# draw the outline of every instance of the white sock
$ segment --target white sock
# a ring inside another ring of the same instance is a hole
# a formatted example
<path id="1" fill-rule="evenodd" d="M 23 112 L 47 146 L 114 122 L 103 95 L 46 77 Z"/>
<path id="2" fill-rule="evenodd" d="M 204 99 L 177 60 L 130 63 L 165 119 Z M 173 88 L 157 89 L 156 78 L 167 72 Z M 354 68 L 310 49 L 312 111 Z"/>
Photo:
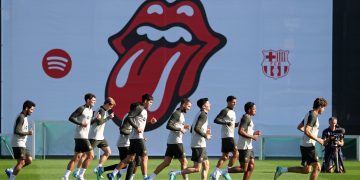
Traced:
<path id="1" fill-rule="evenodd" d="M 144 179 L 147 178 L 147 175 L 144 175 L 143 177 Z"/>
<path id="2" fill-rule="evenodd" d="M 134 180 L 133 179 L 135 175 L 136 174 L 132 174 L 130 178 L 130 180 Z"/>
<path id="3" fill-rule="evenodd" d="M 13 175 L 11 172 L 10 179 L 8 180 L 14 180 L 16 176 L 17 175 Z"/>
<path id="4" fill-rule="evenodd" d="M 288 168 L 286 167 L 282 167 L 280 171 L 281 173 L 288 172 Z"/>
<path id="5" fill-rule="evenodd" d="M 182 171 L 174 171 L 175 176 L 183 174 L 182 173 Z"/>
<path id="6" fill-rule="evenodd" d="M 70 170 L 66 170 L 65 174 L 64 172 L 64 177 L 68 178 L 71 172 Z"/>
<path id="7" fill-rule="evenodd" d="M 86 171 L 86 169 L 82 168 L 80 168 L 79 175 L 81 177 L 83 177 Z"/>
<path id="8" fill-rule="evenodd" d="M 150 179 L 154 179 L 152 178 L 156 177 L 156 175 L 157 174 L 153 173 L 150 175 Z"/>
<path id="9" fill-rule="evenodd" d="M 222 170 L 220 168 L 216 168 L 217 173 L 222 174 Z"/>
<path id="10" fill-rule="evenodd" d="M 127 172 L 127 168 L 123 169 L 122 169 L 118 172 L 121 174 L 123 174 Z"/>
<path id="11" fill-rule="evenodd" d="M 101 168 L 102 166 L 102 164 L 98 164 L 97 167 L 97 168 Z"/>
<path id="12" fill-rule="evenodd" d="M 114 177 L 116 176 L 119 171 L 119 170 L 115 168 L 112 173 Z"/>

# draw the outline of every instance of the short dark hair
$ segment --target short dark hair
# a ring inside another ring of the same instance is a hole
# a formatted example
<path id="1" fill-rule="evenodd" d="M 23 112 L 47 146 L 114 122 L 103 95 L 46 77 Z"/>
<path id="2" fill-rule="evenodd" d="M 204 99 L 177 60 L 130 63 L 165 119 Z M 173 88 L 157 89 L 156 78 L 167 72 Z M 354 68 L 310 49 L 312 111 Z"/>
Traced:
<path id="1" fill-rule="evenodd" d="M 96 96 L 95 95 L 91 93 L 87 93 L 86 95 L 85 93 L 84 100 L 87 101 L 89 99 L 96 98 Z"/>
<path id="2" fill-rule="evenodd" d="M 29 100 L 26 100 L 23 104 L 23 110 L 25 110 L 27 108 L 35 107 L 36 106 L 35 103 Z"/>
<path id="3" fill-rule="evenodd" d="M 256 104 L 253 102 L 248 102 L 244 105 L 244 109 L 247 114 L 248 111 L 249 110 Z"/>
<path id="4" fill-rule="evenodd" d="M 153 96 L 149 94 L 145 93 L 147 94 L 142 95 L 142 102 L 145 102 L 145 100 L 149 100 L 147 101 L 152 100 L 153 100 Z"/>
<path id="5" fill-rule="evenodd" d="M 326 107 L 327 106 L 327 102 L 324 98 L 320 97 L 319 97 L 315 99 L 313 105 L 313 109 L 316 109 L 322 107 Z"/>
<path id="6" fill-rule="evenodd" d="M 197 101 L 197 105 L 201 110 L 202 108 L 202 107 L 208 100 L 208 98 L 202 98 Z"/>
<path id="7" fill-rule="evenodd" d="M 229 102 L 235 99 L 236 99 L 236 97 L 231 95 L 227 97 L 226 101 Z"/>
<path id="8" fill-rule="evenodd" d="M 183 98 L 181 101 L 181 105 L 184 104 L 191 102 L 190 99 L 186 98 Z"/>

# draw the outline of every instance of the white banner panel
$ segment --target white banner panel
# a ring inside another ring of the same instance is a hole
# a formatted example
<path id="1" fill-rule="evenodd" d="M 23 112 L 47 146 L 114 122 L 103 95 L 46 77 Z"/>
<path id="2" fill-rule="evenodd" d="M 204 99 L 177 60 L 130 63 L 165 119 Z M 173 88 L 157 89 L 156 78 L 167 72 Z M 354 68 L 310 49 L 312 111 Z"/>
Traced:
<path id="1" fill-rule="evenodd" d="M 118 118 L 122 119 L 131 102 L 139 101 L 143 93 L 152 93 L 155 101 L 149 112 L 149 117 L 155 116 L 159 123 L 149 126 L 146 134 L 150 155 L 164 155 L 168 131 L 165 127 L 167 120 L 182 98 L 187 97 L 193 101 L 193 107 L 185 117 L 190 125 L 199 109 L 195 106 L 198 98 L 209 97 L 212 106 L 208 115 L 213 134 L 212 138 L 208 143 L 208 155 L 220 155 L 220 126 L 213 123 L 214 118 L 226 104 L 226 96 L 231 95 L 237 96 L 238 104 L 236 108 L 238 120 L 244 112 L 243 106 L 248 100 L 257 104 L 257 114 L 254 118 L 255 127 L 267 135 L 301 135 L 296 129 L 297 124 L 312 107 L 313 100 L 320 96 L 325 97 L 330 105 L 320 118 L 321 130 L 327 126 L 327 119 L 331 116 L 332 76 L 332 1 L 324 0 L 313 1 L 309 0 L 242 0 L 210 1 L 186 0 L 182 1 L 170 0 L 135 1 L 131 0 L 110 0 L 106 1 L 84 0 L 71 1 L 67 0 L 5 0 L 2 21 L 2 98 L 1 121 L 2 133 L 11 133 L 16 115 L 21 111 L 22 104 L 27 98 L 37 103 L 36 110 L 29 119 L 33 120 L 66 121 L 75 108 L 84 103 L 83 97 L 85 93 L 91 92 L 97 95 L 97 107 L 101 105 L 107 95 L 114 97 L 118 104 L 114 110 Z M 111 121 L 107 126 L 106 137 L 114 150 L 119 129 Z M 186 134 L 184 143 L 190 155 L 190 134 Z"/>

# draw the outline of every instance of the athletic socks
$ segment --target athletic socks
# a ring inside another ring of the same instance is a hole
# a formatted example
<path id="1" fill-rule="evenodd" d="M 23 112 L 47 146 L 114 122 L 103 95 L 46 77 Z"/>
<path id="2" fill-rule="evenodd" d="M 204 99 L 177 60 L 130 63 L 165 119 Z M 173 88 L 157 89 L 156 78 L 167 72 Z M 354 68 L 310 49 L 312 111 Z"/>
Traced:
<path id="1" fill-rule="evenodd" d="M 9 180 L 14 180 L 16 176 L 11 173 Z"/>
<path id="2" fill-rule="evenodd" d="M 185 179 L 183 180 L 190 180 L 188 178 L 188 174 L 185 174 Z"/>
<path id="3" fill-rule="evenodd" d="M 119 170 L 115 168 L 112 173 L 115 178 L 116 176 L 119 171 Z"/>
<path id="4" fill-rule="evenodd" d="M 182 171 L 175 171 L 173 172 L 175 176 L 183 174 L 182 173 Z"/>
<path id="5" fill-rule="evenodd" d="M 127 168 L 123 168 L 125 169 L 122 169 L 118 172 L 121 174 L 123 174 L 127 172 Z"/>
<path id="6" fill-rule="evenodd" d="M 156 176 L 156 174 L 154 173 L 152 173 L 149 178 L 152 179 L 154 179 Z"/>
<path id="7" fill-rule="evenodd" d="M 83 177 L 86 171 L 86 169 L 82 168 L 80 168 L 79 175 L 79 177 Z"/>
<path id="8" fill-rule="evenodd" d="M 71 172 L 70 170 L 66 170 L 65 174 L 64 172 L 64 177 L 67 177 L 68 178 Z"/>
<path id="9" fill-rule="evenodd" d="M 288 172 L 288 168 L 286 167 L 282 167 L 280 171 L 282 173 Z"/>

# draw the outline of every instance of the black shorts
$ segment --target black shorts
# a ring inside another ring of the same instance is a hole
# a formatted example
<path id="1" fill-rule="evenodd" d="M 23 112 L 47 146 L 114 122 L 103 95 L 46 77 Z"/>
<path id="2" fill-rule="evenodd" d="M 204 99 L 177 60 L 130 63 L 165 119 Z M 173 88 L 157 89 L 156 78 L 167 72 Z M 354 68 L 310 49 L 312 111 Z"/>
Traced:
<path id="1" fill-rule="evenodd" d="M 202 163 L 203 161 L 208 159 L 207 155 L 206 148 L 191 148 L 192 150 L 192 155 L 191 160 L 198 163 Z"/>
<path id="2" fill-rule="evenodd" d="M 118 147 L 120 161 L 124 160 L 127 156 L 129 153 L 129 147 Z M 141 165 L 141 161 L 140 156 L 135 156 L 135 164 L 136 166 L 140 166 Z"/>
<path id="3" fill-rule="evenodd" d="M 144 139 L 130 139 L 130 143 L 129 154 L 136 154 L 136 156 L 143 156 L 147 155 L 147 150 L 146 148 Z"/>
<path id="4" fill-rule="evenodd" d="M 314 146 L 310 147 L 306 147 L 300 146 L 300 148 L 302 159 L 302 165 L 309 165 L 315 162 L 318 162 L 318 157 Z M 307 164 L 304 164 L 305 163 Z"/>
<path id="5" fill-rule="evenodd" d="M 90 141 L 87 139 L 75 139 L 75 147 L 74 151 L 78 153 L 88 152 L 92 150 L 92 147 Z"/>
<path id="6" fill-rule="evenodd" d="M 234 138 L 230 137 L 226 138 L 222 138 L 222 145 L 221 152 L 224 153 L 234 152 L 237 149 L 235 143 Z"/>
<path id="7" fill-rule="evenodd" d="M 186 156 L 185 151 L 183 147 L 183 144 L 181 143 L 177 144 L 167 144 L 167 148 L 166 151 L 165 156 L 169 156 L 170 157 L 179 159 L 181 158 L 185 158 Z"/>
<path id="8" fill-rule="evenodd" d="M 106 140 L 106 139 L 101 140 L 89 139 L 91 145 L 93 149 L 96 147 L 100 148 L 107 147 L 109 146 L 107 141 Z"/>
<path id="9" fill-rule="evenodd" d="M 14 154 L 14 158 L 17 159 L 27 159 L 25 158 L 31 156 L 29 150 L 24 147 L 12 147 L 13 152 Z"/>
<path id="10" fill-rule="evenodd" d="M 238 150 L 239 154 L 239 163 L 241 164 L 245 163 L 249 163 L 250 159 L 254 159 L 254 154 L 252 149 L 248 149 L 244 150 L 240 149 Z"/>

